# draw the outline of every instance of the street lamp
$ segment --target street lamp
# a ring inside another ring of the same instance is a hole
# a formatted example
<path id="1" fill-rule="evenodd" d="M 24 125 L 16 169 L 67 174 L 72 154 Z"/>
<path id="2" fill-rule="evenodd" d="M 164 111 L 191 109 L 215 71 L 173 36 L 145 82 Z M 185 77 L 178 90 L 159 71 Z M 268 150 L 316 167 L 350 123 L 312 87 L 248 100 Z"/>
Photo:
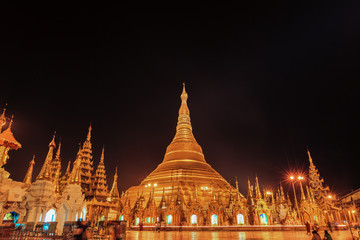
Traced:
<path id="1" fill-rule="evenodd" d="M 297 198 L 296 193 L 295 186 L 295 182 L 296 180 L 294 176 L 292 175 L 289 177 L 292 184 L 294 195 L 295 208 L 296 208 L 298 216 L 300 219 L 303 224 L 303 220 L 301 215 L 300 214 Z M 299 180 L 301 191 L 302 189 L 301 181 L 305 178 L 302 176 L 298 176 L 297 178 L 298 182 Z"/>

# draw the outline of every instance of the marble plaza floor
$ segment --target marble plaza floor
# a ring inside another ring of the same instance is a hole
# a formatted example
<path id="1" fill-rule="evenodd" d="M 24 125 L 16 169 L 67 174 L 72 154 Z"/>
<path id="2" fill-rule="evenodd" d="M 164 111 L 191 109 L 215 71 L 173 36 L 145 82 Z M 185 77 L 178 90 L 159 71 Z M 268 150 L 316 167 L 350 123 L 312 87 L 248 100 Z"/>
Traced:
<path id="1" fill-rule="evenodd" d="M 252 231 L 244 232 L 222 231 L 193 231 L 184 231 L 180 232 L 176 231 L 166 231 L 158 233 L 150 231 L 128 231 L 127 233 L 126 240 L 154 240 L 152 239 L 161 240 L 223 240 L 227 239 L 242 240 L 257 240 L 264 239 L 269 240 L 278 239 L 280 240 L 297 239 L 301 240 L 312 239 L 312 236 L 306 235 L 306 233 L 301 231 Z M 351 235 L 349 231 L 335 231 L 331 234 L 334 240 L 350 240 L 352 239 Z M 320 231 L 321 238 L 323 238 L 324 232 Z M 354 236 L 358 237 L 357 231 Z"/>

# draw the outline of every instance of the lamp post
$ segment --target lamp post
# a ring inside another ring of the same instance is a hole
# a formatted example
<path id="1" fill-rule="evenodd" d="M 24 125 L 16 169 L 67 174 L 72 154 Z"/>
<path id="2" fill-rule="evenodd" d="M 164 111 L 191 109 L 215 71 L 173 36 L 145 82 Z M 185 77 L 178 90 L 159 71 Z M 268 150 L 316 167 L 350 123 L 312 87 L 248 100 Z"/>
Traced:
<path id="1" fill-rule="evenodd" d="M 303 223 L 302 216 L 301 217 L 300 213 L 297 200 L 296 192 L 295 188 L 294 184 L 295 186 L 295 181 L 296 181 L 294 176 L 290 176 L 290 180 L 292 184 L 294 195 L 295 209 L 296 207 L 297 214 L 302 223 Z M 298 178 L 299 180 L 299 177 Z"/>

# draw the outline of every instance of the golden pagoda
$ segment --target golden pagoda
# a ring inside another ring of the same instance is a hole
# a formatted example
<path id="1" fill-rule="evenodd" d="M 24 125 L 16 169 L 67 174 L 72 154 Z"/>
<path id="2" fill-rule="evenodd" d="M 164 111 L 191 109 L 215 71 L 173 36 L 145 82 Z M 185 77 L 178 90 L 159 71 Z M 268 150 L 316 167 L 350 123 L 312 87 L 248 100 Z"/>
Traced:
<path id="1" fill-rule="evenodd" d="M 197 142 L 193 134 L 190 118 L 190 112 L 187 103 L 188 95 L 185 89 L 184 83 L 181 98 L 181 102 L 175 136 L 167 148 L 162 163 L 142 181 L 140 185 L 132 187 L 127 190 L 131 203 L 135 203 L 137 193 L 149 193 L 154 190 L 154 197 L 156 202 L 160 203 L 164 188 L 165 192 L 165 196 L 171 196 L 176 195 L 178 187 L 186 196 L 193 196 L 195 187 L 206 192 L 211 196 L 213 192 L 217 192 L 229 191 L 232 186 L 217 172 L 205 161 L 204 155 L 201 147 Z"/>
<path id="2" fill-rule="evenodd" d="M 138 224 L 141 218 L 140 209 L 145 208 L 146 213 L 146 202 L 153 201 L 160 208 L 162 212 L 168 211 L 160 215 L 173 217 L 173 221 L 166 220 L 175 224 L 180 222 L 190 225 L 190 216 L 184 216 L 191 212 L 189 209 L 195 210 L 195 206 L 200 206 L 205 209 L 211 207 L 215 204 L 219 206 L 217 209 L 227 206 L 231 195 L 237 196 L 245 202 L 245 198 L 216 171 L 206 162 L 201 146 L 197 142 L 193 134 L 190 118 L 190 112 L 187 104 L 188 96 L 183 83 L 183 88 L 175 136 L 167 148 L 163 160 L 154 171 L 149 174 L 138 186 L 134 186 L 128 189 L 122 199 L 123 206 L 130 205 L 136 219 L 134 224 Z M 197 223 L 205 224 L 210 222 L 211 215 L 199 217 L 197 216 Z M 151 220 L 144 216 L 145 223 L 149 223 L 154 221 L 165 220 L 161 219 Z M 123 211 L 122 215 L 127 216 L 131 215 L 129 212 Z M 181 212 L 182 217 L 178 217 L 176 212 Z M 215 222 L 217 223 L 213 225 L 221 224 L 221 220 Z M 169 213 L 170 209 L 173 209 L 173 213 Z M 211 214 L 210 209 L 206 214 Z M 199 207 L 198 212 L 202 211 Z"/>

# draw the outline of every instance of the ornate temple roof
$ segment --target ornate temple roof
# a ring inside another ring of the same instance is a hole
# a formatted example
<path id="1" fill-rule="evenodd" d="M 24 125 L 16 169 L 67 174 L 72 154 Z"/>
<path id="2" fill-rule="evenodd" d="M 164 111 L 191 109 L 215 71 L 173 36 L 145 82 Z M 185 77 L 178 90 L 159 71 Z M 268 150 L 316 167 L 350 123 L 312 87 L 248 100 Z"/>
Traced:
<path id="1" fill-rule="evenodd" d="M 12 117 L 9 124 L 8 128 L 4 131 L 0 133 L 0 145 L 7 146 L 11 148 L 17 150 L 15 149 L 21 148 L 21 144 L 15 139 L 11 130 L 11 128 L 13 121 L 13 117 Z"/>

